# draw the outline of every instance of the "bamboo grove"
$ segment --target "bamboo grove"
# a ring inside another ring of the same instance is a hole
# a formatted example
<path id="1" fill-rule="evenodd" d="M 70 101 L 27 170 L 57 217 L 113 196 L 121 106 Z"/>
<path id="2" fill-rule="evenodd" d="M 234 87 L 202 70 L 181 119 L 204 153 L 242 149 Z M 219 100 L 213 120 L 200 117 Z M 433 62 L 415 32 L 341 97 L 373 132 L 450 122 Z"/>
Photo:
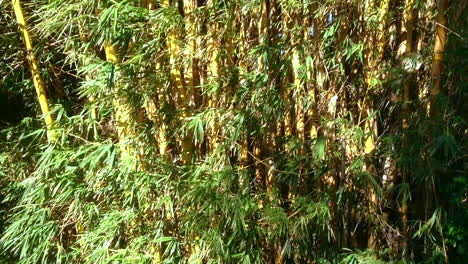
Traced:
<path id="1" fill-rule="evenodd" d="M 466 103 L 468 96 L 468 25 L 467 2 L 463 0 L 227 0 L 79 0 L 0 0 L 0 65 L 2 117 L 0 121 L 1 263 L 426 263 L 463 263 L 468 255 L 468 133 Z"/>

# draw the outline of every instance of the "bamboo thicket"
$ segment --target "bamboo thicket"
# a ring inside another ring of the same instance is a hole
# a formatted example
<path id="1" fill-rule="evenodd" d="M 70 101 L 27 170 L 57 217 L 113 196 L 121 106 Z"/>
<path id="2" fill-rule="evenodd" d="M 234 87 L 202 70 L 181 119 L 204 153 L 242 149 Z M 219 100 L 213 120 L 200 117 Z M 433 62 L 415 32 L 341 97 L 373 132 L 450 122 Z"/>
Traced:
<path id="1" fill-rule="evenodd" d="M 466 115 L 460 104 L 466 97 L 463 70 L 467 31 L 454 28 L 465 24 L 454 6 L 464 6 L 461 0 L 417 1 L 369 0 L 365 1 L 247 0 L 230 1 L 188 0 L 141 1 L 45 0 L 28 2 L 35 37 L 43 55 L 63 76 L 64 98 L 46 98 L 48 80 L 42 81 L 18 0 L 5 5 L 14 7 L 25 42 L 34 83 L 49 133 L 56 126 L 64 131 L 62 140 L 44 151 L 42 139 L 33 137 L 36 123 L 11 126 L 1 136 L 17 138 L 21 156 L 9 140 L 0 143 L 7 154 L 0 157 L 0 168 L 5 168 L 8 188 L 0 187 L 7 193 L 15 190 L 5 211 L 8 215 L 0 242 L 3 250 L 21 263 L 301 263 L 414 263 L 457 259 L 465 244 L 457 237 L 468 238 L 468 233 L 462 230 L 468 214 L 459 208 L 466 207 Z M 54 125 L 47 101 L 58 104 L 57 120 Z M 18 171 L 20 176 L 13 176 L 10 167 Z M 14 165 L 10 155 L 20 160 Z M 1 13 L 2 23 L 9 17 Z M 0 73 L 7 72 L 0 64 Z"/>

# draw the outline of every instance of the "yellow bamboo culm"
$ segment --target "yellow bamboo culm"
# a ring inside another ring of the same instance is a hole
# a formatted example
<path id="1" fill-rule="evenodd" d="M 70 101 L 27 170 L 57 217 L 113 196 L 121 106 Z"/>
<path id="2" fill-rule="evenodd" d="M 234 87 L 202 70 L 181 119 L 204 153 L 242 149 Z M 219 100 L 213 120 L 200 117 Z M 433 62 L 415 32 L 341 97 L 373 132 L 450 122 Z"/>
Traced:
<path id="1" fill-rule="evenodd" d="M 209 61 L 207 66 L 208 70 L 208 76 L 212 79 L 212 83 L 219 84 L 219 80 L 220 66 L 218 62 L 219 52 L 219 44 L 213 37 L 207 43 L 209 55 Z M 211 129 L 211 134 L 209 138 L 209 147 L 210 151 L 216 150 L 219 144 L 218 135 L 218 131 L 219 127 L 216 119 L 212 124 Z M 208 108 L 215 109 L 220 99 L 218 90 L 216 92 L 208 97 Z M 217 24 L 212 24 L 209 29 L 213 32 L 217 31 Z"/>
<path id="2" fill-rule="evenodd" d="M 414 37 L 414 25 L 415 21 L 414 14 L 414 0 L 407 0 L 406 3 L 405 11 L 406 29 L 407 33 L 406 46 L 406 53 L 409 54 L 414 52 L 413 35 Z M 408 235 L 409 231 L 408 218 L 408 203 L 406 199 L 403 199 L 399 211 L 401 216 L 402 228 L 401 233 L 403 238 L 401 242 L 401 246 L 406 253 L 408 246 Z M 411 88 L 412 90 L 410 79 L 408 79 L 405 84 L 403 92 L 403 110 L 407 116 L 408 110 L 408 104 L 411 99 Z M 402 128 L 406 130 L 410 126 L 406 115 L 402 121 Z M 408 176 L 407 172 L 402 172 L 402 181 L 404 184 L 408 182 Z"/>
<path id="3" fill-rule="evenodd" d="M 189 109 L 190 104 L 188 88 L 186 85 L 185 80 L 186 79 L 184 74 L 183 67 L 179 65 L 179 57 L 181 50 L 178 41 L 178 37 L 180 37 L 175 28 L 168 35 L 167 42 L 168 50 L 170 55 L 169 62 L 171 66 L 170 72 L 172 85 L 173 85 L 177 93 L 177 106 L 181 113 L 181 118 L 184 119 L 188 116 Z M 183 164 L 189 164 L 192 159 L 193 147 L 192 140 L 190 135 L 182 135 L 179 141 L 179 145 L 181 149 L 181 160 Z M 171 3 L 171 1 L 163 1 L 163 5 L 169 6 L 172 4 L 178 4 L 176 3 Z"/>
<path id="4" fill-rule="evenodd" d="M 437 12 L 435 33 L 434 40 L 434 47 L 433 56 L 432 71 L 431 78 L 432 76 L 433 86 L 431 90 L 430 89 L 431 101 L 430 106 L 432 114 L 435 115 L 437 112 L 435 108 L 434 110 L 435 98 L 440 94 L 442 85 L 441 84 L 441 79 L 444 54 L 447 36 L 447 19 L 445 13 L 448 8 L 448 0 L 439 0 L 437 7 Z"/>
<path id="5" fill-rule="evenodd" d="M 12 0 L 13 7 L 18 25 L 23 36 L 24 42 L 26 48 L 27 56 L 28 63 L 29 63 L 34 85 L 38 98 L 41 110 L 46 124 L 47 130 L 47 134 L 49 142 L 55 142 L 57 139 L 56 135 L 53 130 L 54 121 L 51 115 L 50 109 L 47 98 L 44 83 L 41 77 L 37 61 L 33 49 L 29 33 L 27 29 L 27 25 L 25 20 L 21 6 L 20 0 Z"/>
<path id="6" fill-rule="evenodd" d="M 369 88 L 371 88 L 375 85 L 375 81 L 382 78 L 381 71 L 381 66 L 378 62 L 383 58 L 386 42 L 386 27 L 389 9 L 389 0 L 383 0 L 378 7 L 376 1 L 369 1 L 368 6 L 372 8 L 379 8 L 381 13 L 379 17 L 380 22 L 376 32 L 376 36 L 374 38 L 370 37 L 368 41 L 377 43 L 377 53 L 376 55 L 372 49 L 367 52 L 367 62 L 369 66 L 369 71 L 366 77 L 366 82 Z M 364 124 L 364 133 L 366 136 L 364 143 L 364 154 L 369 155 L 377 148 L 375 138 L 378 134 L 376 122 L 375 118 L 371 117 L 373 109 L 370 103 L 363 102 L 361 111 L 368 117 Z M 369 213 L 376 214 L 378 210 L 378 203 L 379 198 L 373 185 L 369 182 L 369 192 L 368 196 L 369 202 Z M 377 238 L 375 232 L 371 231 L 368 236 L 367 246 L 373 250 L 377 250 Z M 366 163 L 363 167 L 364 170 L 371 174 L 371 177 L 375 177 L 376 173 L 374 166 L 370 163 Z"/>
<path id="7" fill-rule="evenodd" d="M 119 62 L 117 60 L 117 52 L 115 46 L 111 44 L 107 43 L 104 46 L 106 58 L 106 60 L 111 62 L 115 63 Z"/>
<path id="8" fill-rule="evenodd" d="M 193 65 L 187 65 L 184 70 L 184 75 L 180 74 L 180 78 L 183 83 L 181 84 L 176 81 L 179 91 L 185 94 L 179 103 L 184 109 L 183 117 L 187 117 L 189 113 L 192 109 L 191 104 L 195 105 L 195 79 L 198 72 L 194 69 Z M 188 44 L 183 48 L 184 56 L 191 59 L 191 63 L 195 63 L 193 59 L 196 55 L 196 36 L 190 34 L 196 31 L 196 25 L 194 19 L 191 14 L 197 9 L 197 0 L 183 0 L 183 8 L 186 19 L 186 32 L 185 39 Z M 182 149 L 182 160 L 184 164 L 190 164 L 192 158 L 192 154 L 195 150 L 192 141 L 193 136 L 190 132 L 189 135 L 185 135 L 182 139 L 181 145 Z M 197 236 L 190 247 L 190 250 L 188 263 L 197 264 L 203 264 L 202 254 L 199 237 Z M 174 39 L 170 39 L 170 44 L 172 47 L 171 59 L 177 55 L 178 49 L 176 45 L 175 33 L 174 35 Z M 172 75 L 177 78 L 177 75 Z"/>
<path id="9" fill-rule="evenodd" d="M 138 156 L 138 152 L 136 148 L 132 146 L 128 142 L 131 138 L 135 136 L 135 132 L 131 126 L 132 116 L 132 109 L 124 99 L 117 96 L 112 99 L 114 109 L 115 109 L 116 126 L 118 141 L 121 148 L 122 154 L 121 159 L 125 160 L 131 164 L 131 168 L 138 171 L 138 164 L 141 164 L 141 160 Z M 118 47 L 113 44 L 107 41 L 104 45 L 106 60 L 113 63 L 117 68 L 119 64 L 119 54 Z"/>
<path id="10" fill-rule="evenodd" d="M 292 61 L 292 67 L 294 78 L 293 85 L 294 83 L 294 92 L 301 94 L 303 89 L 300 74 L 300 70 L 301 64 L 299 51 L 296 47 L 293 51 L 292 58 L 291 63 Z M 296 103 L 296 132 L 298 138 L 302 143 L 304 139 L 305 119 L 305 115 L 303 103 L 299 99 Z"/>
<path id="11" fill-rule="evenodd" d="M 414 12 L 413 8 L 414 4 L 414 0 L 407 0 L 405 9 L 406 29 L 407 33 L 406 46 L 406 51 L 405 49 L 406 54 L 410 54 L 414 52 L 414 45 L 413 41 L 414 31 Z M 403 109 L 406 113 L 408 109 L 408 105 L 410 102 L 411 98 L 411 82 L 409 78 L 405 83 L 403 90 Z M 408 121 L 406 117 L 405 117 L 402 122 L 403 129 L 407 129 L 409 125 L 408 126 Z"/>

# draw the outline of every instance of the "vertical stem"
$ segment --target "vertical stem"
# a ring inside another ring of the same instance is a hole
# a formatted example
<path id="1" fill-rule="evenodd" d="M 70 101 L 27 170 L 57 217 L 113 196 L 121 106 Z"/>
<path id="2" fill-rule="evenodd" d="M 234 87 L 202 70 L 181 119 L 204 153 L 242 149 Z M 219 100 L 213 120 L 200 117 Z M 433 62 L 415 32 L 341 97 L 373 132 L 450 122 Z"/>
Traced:
<path id="1" fill-rule="evenodd" d="M 377 80 L 381 77 L 380 72 L 381 68 L 379 62 L 383 56 L 386 43 L 386 34 L 385 30 L 389 8 L 389 0 L 383 0 L 378 7 L 376 1 L 370 1 L 369 6 L 372 8 L 378 8 L 381 13 L 379 17 L 380 23 L 373 35 L 369 37 L 369 42 L 377 42 L 377 53 L 371 48 L 367 55 L 367 60 L 369 71 L 367 74 L 366 80 L 368 87 L 368 92 L 375 85 L 374 80 Z M 365 140 L 364 151 L 364 155 L 369 155 L 376 149 L 375 136 L 378 135 L 376 119 L 370 117 L 374 109 L 371 102 L 363 102 L 361 111 L 367 118 L 364 124 L 364 134 L 367 135 Z M 369 212 L 375 216 L 378 212 L 378 197 L 375 189 L 376 187 L 369 183 Z M 377 235 L 374 228 L 370 228 L 368 238 L 367 246 L 373 250 L 377 250 Z M 371 175 L 369 176 L 375 178 L 376 174 L 375 168 L 371 161 L 366 161 L 365 167 L 364 169 Z M 366 93 L 364 100 L 369 100 Z"/>
<path id="2" fill-rule="evenodd" d="M 434 46 L 433 56 L 432 71 L 432 80 L 433 86 L 430 92 L 430 113 L 431 117 L 437 118 L 441 113 L 442 107 L 436 102 L 437 98 L 441 93 L 443 88 L 441 79 L 442 75 L 444 55 L 447 39 L 447 28 L 448 24 L 446 14 L 449 4 L 449 0 L 439 0 L 437 4 L 437 11 L 436 24 Z M 445 263 L 449 263 L 448 256 L 446 250 L 445 238 L 443 236 L 443 231 L 442 229 L 439 231 L 442 237 L 442 248 L 444 256 Z"/>
<path id="3" fill-rule="evenodd" d="M 148 115 L 148 118 L 154 122 L 155 132 L 156 133 L 155 137 L 157 142 L 159 153 L 162 157 L 167 158 L 170 152 L 170 144 L 168 136 L 168 125 L 165 118 L 158 110 L 167 102 L 172 102 L 169 94 L 170 92 L 163 88 L 163 84 L 159 82 L 156 86 L 154 95 L 152 99 L 147 101 L 146 106 L 146 111 Z M 160 72 L 163 68 L 164 63 L 160 61 L 157 61 L 155 67 L 156 72 Z M 151 0 L 147 0 L 148 9 L 151 10 L 156 8 L 155 1 Z M 158 6 L 169 6 L 170 4 L 169 0 L 164 0 L 159 3 Z"/>
<path id="4" fill-rule="evenodd" d="M 209 59 L 207 67 L 208 81 L 207 79 L 209 85 L 217 86 L 214 93 L 211 93 L 208 98 L 208 108 L 215 109 L 219 103 L 218 100 L 220 99 L 219 92 L 219 72 L 219 45 L 218 41 L 214 39 L 215 35 L 214 34 L 218 31 L 218 27 L 215 22 L 213 22 L 208 28 L 212 37 L 212 38 L 207 41 L 207 47 L 208 55 Z M 216 117 L 210 129 L 210 133 L 208 145 L 211 152 L 217 149 L 218 143 L 218 131 L 219 127 L 218 125 L 218 121 Z"/>
<path id="5" fill-rule="evenodd" d="M 180 116 L 183 122 L 186 117 L 187 117 L 189 108 L 189 96 L 185 82 L 185 78 L 182 67 L 181 68 L 179 58 L 180 48 L 178 43 L 178 36 L 177 32 L 173 30 L 173 31 L 169 33 L 167 43 L 170 56 L 169 61 L 171 68 L 171 81 L 176 89 L 177 95 L 177 105 L 181 114 Z M 191 161 L 193 149 L 191 137 L 188 135 L 181 135 L 179 141 L 180 148 L 181 152 L 181 160 L 183 164 L 189 164 Z M 183 3 L 173 3 L 179 6 L 178 10 L 182 12 L 180 6 Z M 165 0 L 165 4 L 167 5 L 171 4 L 170 1 Z"/>
<path id="6" fill-rule="evenodd" d="M 438 1 L 435 33 L 434 46 L 433 56 L 432 71 L 432 78 L 433 86 L 431 90 L 431 114 L 436 115 L 438 111 L 435 100 L 441 91 L 441 77 L 444 55 L 445 48 L 447 35 L 447 20 L 445 14 L 448 8 L 448 0 L 440 0 Z"/>
<path id="7" fill-rule="evenodd" d="M 53 128 L 54 121 L 51 115 L 47 97 L 44 83 L 42 79 L 35 54 L 33 48 L 29 33 L 27 29 L 27 25 L 25 20 L 21 6 L 20 0 L 12 0 L 14 10 L 19 28 L 22 34 L 27 54 L 27 58 L 30 68 L 35 88 L 38 98 L 41 110 L 46 124 L 47 130 L 47 134 L 49 142 L 54 142 L 57 140 L 55 132 L 52 130 Z"/>
<path id="8" fill-rule="evenodd" d="M 411 54 L 414 50 L 414 13 L 415 15 L 414 4 L 415 4 L 414 0 L 407 0 L 405 10 L 406 30 L 407 34 L 406 45 L 406 54 Z M 408 253 L 408 235 L 409 230 L 408 221 L 408 203 L 405 194 L 403 200 L 399 209 L 401 215 L 402 229 L 402 242 L 401 246 L 403 250 L 403 255 Z M 408 105 L 411 100 L 411 91 L 413 84 L 414 74 L 410 73 L 410 75 L 405 83 L 403 94 L 403 108 L 404 116 L 402 124 L 402 128 L 405 130 L 409 127 L 408 118 Z M 408 173 L 404 168 L 401 174 L 402 174 L 402 184 L 408 184 Z"/>
<path id="9" fill-rule="evenodd" d="M 131 108 L 125 100 L 125 98 L 120 98 L 120 96 L 116 96 L 113 100 L 113 103 L 117 125 L 116 125 L 119 143 L 121 144 L 122 158 L 130 162 L 134 162 L 134 159 L 132 157 L 136 155 L 134 148 L 129 146 L 127 141 L 131 138 L 131 135 L 135 133 L 131 128 Z M 118 64 L 118 51 L 117 47 L 109 42 L 106 42 L 104 45 L 106 60 L 113 63 L 116 68 Z M 136 162 L 134 167 L 132 164 L 132 168 L 136 169 Z"/>
<path id="10" fill-rule="evenodd" d="M 407 39 L 406 40 L 406 54 L 411 54 L 414 50 L 414 0 L 407 0 L 407 3 L 405 9 Z M 403 107 L 406 112 L 408 107 L 408 103 L 410 103 L 411 97 L 411 91 L 413 79 L 413 74 L 411 74 L 405 84 L 403 91 Z M 403 121 L 403 128 L 408 128 L 408 121 L 406 115 Z"/>

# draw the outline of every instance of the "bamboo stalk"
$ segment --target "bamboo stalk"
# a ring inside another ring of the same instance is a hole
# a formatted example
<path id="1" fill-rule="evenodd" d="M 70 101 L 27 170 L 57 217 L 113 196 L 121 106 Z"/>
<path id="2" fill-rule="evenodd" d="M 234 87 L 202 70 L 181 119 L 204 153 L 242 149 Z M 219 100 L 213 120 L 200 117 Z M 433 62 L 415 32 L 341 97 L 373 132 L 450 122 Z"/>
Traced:
<path id="1" fill-rule="evenodd" d="M 189 65 L 183 69 L 185 70 L 181 77 L 183 87 L 178 89 L 180 92 L 185 93 L 183 100 L 185 101 L 180 101 L 180 104 L 183 109 L 183 117 L 186 117 L 189 113 L 191 103 L 194 103 L 195 97 L 195 86 L 198 85 L 197 80 L 199 83 L 199 76 L 198 65 L 192 65 L 197 62 L 196 58 L 196 37 L 193 35 L 196 30 L 195 22 L 192 13 L 196 10 L 197 4 L 195 0 L 183 0 L 183 7 L 185 18 L 185 31 L 186 35 L 185 39 L 184 56 L 189 58 Z M 192 143 L 193 134 L 184 135 L 181 142 L 182 152 L 182 160 L 184 164 L 189 164 L 192 159 L 192 155 L 195 149 Z M 199 264 L 203 263 L 202 256 L 202 251 L 200 245 L 199 237 L 197 235 L 189 249 L 190 253 L 189 259 L 189 263 L 194 263 Z M 178 48 L 172 47 L 173 51 L 176 52 Z M 177 54 L 171 53 L 171 58 Z M 173 45 L 176 43 L 172 43 L 169 45 Z M 170 41 L 174 41 L 172 38 Z"/>
<path id="2" fill-rule="evenodd" d="M 413 38 L 414 34 L 414 0 L 407 0 L 405 10 L 405 18 L 406 22 L 405 25 L 407 34 L 406 37 L 406 54 L 411 54 L 414 50 Z M 407 254 L 408 248 L 408 237 L 409 233 L 408 218 L 408 204 L 406 199 L 403 199 L 399 211 L 401 215 L 402 229 L 402 241 L 401 245 L 405 255 Z M 408 122 L 408 105 L 411 99 L 411 92 L 413 75 L 412 73 L 410 77 L 406 82 L 403 91 L 403 105 L 404 117 L 402 123 L 402 128 L 407 129 L 409 125 Z M 402 183 L 404 184 L 408 183 L 408 174 L 406 171 L 402 171 Z"/>
<path id="3" fill-rule="evenodd" d="M 408 0 L 405 8 L 406 28 L 407 36 L 406 43 L 406 47 L 405 54 L 411 54 L 414 50 L 414 7 L 413 9 L 414 4 L 414 0 Z M 403 91 L 403 104 L 404 110 L 406 110 L 411 99 L 411 90 L 412 86 L 411 84 L 412 80 L 410 79 L 406 81 Z M 408 128 L 408 121 L 406 117 L 403 120 L 403 128 Z"/>
<path id="4" fill-rule="evenodd" d="M 177 105 L 181 114 L 181 118 L 182 120 L 186 118 L 188 113 L 189 103 L 189 95 L 187 87 L 185 81 L 185 75 L 183 69 L 179 64 L 179 60 L 178 57 L 181 50 L 178 43 L 178 34 L 174 30 L 168 34 L 167 44 L 170 58 L 169 57 L 169 61 L 171 68 L 170 72 L 172 85 L 173 85 L 177 93 Z M 180 149 L 181 153 L 181 160 L 183 164 L 189 164 L 192 158 L 193 146 L 191 137 L 188 135 L 181 135 L 179 142 Z M 167 0 L 163 4 L 167 6 L 174 4 Z M 179 3 L 173 3 L 177 5 Z"/>
<path id="5" fill-rule="evenodd" d="M 430 109 L 431 107 L 431 115 L 436 115 L 438 111 L 436 106 L 435 108 L 436 101 L 435 103 L 436 98 L 441 92 L 441 80 L 442 70 L 447 34 L 447 19 L 445 13 L 448 8 L 448 0 L 440 0 L 437 7 L 436 27 L 435 31 L 434 46 L 433 56 L 432 71 L 432 78 L 433 86 L 430 92 L 431 98 Z"/>
<path id="6" fill-rule="evenodd" d="M 220 67 L 219 62 L 219 45 L 215 39 L 211 38 L 207 44 L 207 48 L 209 59 L 207 67 L 207 73 L 212 84 L 220 85 L 219 82 Z M 215 119 L 212 125 L 209 137 L 209 143 L 208 141 L 209 150 L 207 151 L 211 152 L 215 150 L 218 146 L 219 142 L 218 137 L 218 133 L 219 127 L 217 119 Z M 220 98 L 218 91 L 208 96 L 208 107 L 214 109 L 217 107 L 218 102 Z M 218 27 L 217 27 L 216 23 L 211 24 L 208 29 L 212 32 L 217 32 Z"/>
<path id="7" fill-rule="evenodd" d="M 113 100 L 113 105 L 115 109 L 115 113 L 117 122 L 117 134 L 119 143 L 125 144 L 131 132 L 129 130 L 130 115 L 128 107 L 126 107 L 124 102 L 119 98 L 115 97 Z M 104 45 L 106 60 L 113 63 L 114 65 L 118 65 L 118 51 L 115 45 L 108 42 L 107 41 Z M 130 150 L 126 147 L 122 149 L 124 158 L 130 155 Z"/>
<path id="8" fill-rule="evenodd" d="M 446 15 L 449 5 L 449 0 L 439 0 L 437 6 L 437 10 L 436 25 L 434 43 L 433 59 L 432 68 L 432 74 L 431 74 L 433 86 L 430 92 L 430 113 L 431 117 L 438 117 L 441 113 L 442 107 L 438 105 L 436 101 L 438 96 L 441 94 L 442 90 L 442 79 L 441 81 L 443 66 L 444 54 L 446 46 L 447 38 L 447 34 L 448 24 L 447 20 Z M 444 231 L 440 230 L 440 234 L 442 235 L 442 250 L 444 257 L 445 263 L 449 263 L 449 259 L 447 253 L 447 247 L 443 236 L 443 232 Z"/>
<path id="9" fill-rule="evenodd" d="M 380 23 L 374 36 L 369 37 L 369 43 L 373 42 L 377 44 L 377 54 L 374 54 L 374 49 L 369 49 L 367 56 L 369 71 L 366 78 L 366 82 L 369 90 L 375 85 L 374 80 L 380 78 L 380 72 L 381 68 L 379 62 L 383 56 L 386 43 L 385 25 L 386 26 L 389 9 L 389 0 L 385 0 L 380 3 L 379 7 L 375 1 L 370 1 L 369 8 L 374 8 L 378 7 L 383 13 L 380 17 Z M 370 117 L 372 113 L 373 109 L 371 102 L 363 102 L 361 111 L 368 117 L 364 123 L 364 133 L 366 135 L 364 146 L 364 154 L 367 155 L 371 154 L 376 148 L 375 137 L 378 133 L 377 128 L 377 124 L 375 118 Z M 377 214 L 379 196 L 378 198 L 375 188 L 372 184 L 369 184 L 369 212 L 372 214 Z M 368 237 L 367 246 L 373 250 L 377 250 L 377 238 L 373 229 L 370 229 Z M 375 177 L 376 173 L 373 163 L 366 162 L 363 169 L 370 173 L 371 177 Z"/>
<path id="10" fill-rule="evenodd" d="M 12 0 L 13 7 L 18 25 L 23 37 L 24 42 L 27 54 L 27 58 L 30 68 L 32 76 L 33 81 L 40 106 L 46 125 L 47 131 L 47 135 L 49 142 L 54 142 L 58 139 L 53 129 L 54 121 L 51 114 L 46 93 L 45 86 L 40 73 L 36 56 L 35 56 L 31 40 L 27 27 L 27 24 L 25 20 L 21 5 L 20 0 Z"/>

